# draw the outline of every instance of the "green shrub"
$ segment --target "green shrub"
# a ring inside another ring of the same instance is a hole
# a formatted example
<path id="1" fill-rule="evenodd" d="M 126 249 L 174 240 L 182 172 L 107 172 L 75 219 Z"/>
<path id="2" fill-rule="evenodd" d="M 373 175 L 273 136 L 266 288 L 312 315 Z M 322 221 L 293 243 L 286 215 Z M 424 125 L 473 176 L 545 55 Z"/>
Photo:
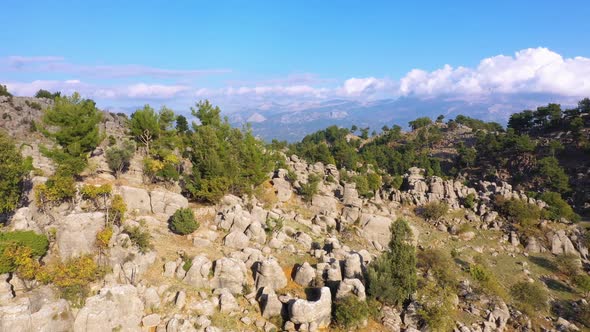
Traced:
<path id="1" fill-rule="evenodd" d="M 42 89 L 40 89 L 35 95 L 36 98 L 43 98 L 54 99 L 61 96 L 61 92 L 58 92 L 52 93 L 46 90 Z"/>
<path id="2" fill-rule="evenodd" d="M 507 220 L 520 226 L 525 230 L 529 229 L 537 223 L 541 215 L 541 210 L 535 205 L 519 199 L 507 199 L 500 195 L 497 195 L 494 199 L 494 203 L 500 212 Z"/>
<path id="3" fill-rule="evenodd" d="M 22 191 L 22 182 L 27 171 L 26 167 L 24 165 L 25 162 L 16 147 L 14 140 L 2 131 L 0 131 L 0 214 L 15 210 L 18 206 Z"/>
<path id="4" fill-rule="evenodd" d="M 422 206 L 420 210 L 420 215 L 427 220 L 431 220 L 435 221 L 447 214 L 449 207 L 447 203 L 441 202 L 431 202 Z"/>
<path id="5" fill-rule="evenodd" d="M 122 172 L 129 167 L 131 159 L 135 151 L 135 145 L 129 141 L 125 141 L 121 147 L 114 146 L 106 150 L 106 154 L 105 155 L 107 163 L 110 169 L 114 172 L 116 177 L 119 177 Z"/>
<path id="6" fill-rule="evenodd" d="M 126 227 L 124 228 L 123 232 L 129 236 L 130 240 L 138 249 L 140 253 L 145 253 L 150 251 L 153 247 L 151 242 L 152 238 L 148 230 L 144 229 L 140 224 L 140 226 Z"/>
<path id="7" fill-rule="evenodd" d="M 587 297 L 590 293 L 590 276 L 587 274 L 577 274 L 573 279 L 574 283 L 579 290 Z"/>
<path id="8" fill-rule="evenodd" d="M 265 230 L 267 234 L 271 234 L 276 231 L 281 231 L 283 228 L 285 219 L 281 216 L 282 217 L 272 218 L 267 218 L 265 228 Z"/>
<path id="9" fill-rule="evenodd" d="M 476 198 L 474 194 L 473 193 L 469 193 L 463 200 L 463 204 L 466 208 L 470 209 L 474 209 L 476 205 Z"/>
<path id="10" fill-rule="evenodd" d="M 35 193 L 36 203 L 41 207 L 48 203 L 50 204 L 63 202 L 74 197 L 76 193 L 75 183 L 73 177 L 70 176 L 54 175 L 47 180 L 45 184 L 40 184 L 35 187 Z"/>
<path id="11" fill-rule="evenodd" d="M 6 85 L 1 85 L 0 83 L 0 96 L 3 96 L 12 97 L 12 94 L 9 92 L 8 91 Z"/>
<path id="12" fill-rule="evenodd" d="M 39 258 L 45 255 L 49 245 L 49 241 L 45 235 L 38 234 L 32 231 L 16 231 L 12 232 L 0 232 L 0 274 L 14 271 L 18 267 L 14 259 L 13 255 L 9 255 L 9 249 L 16 247 L 25 247 L 30 249 L 29 253 L 29 257 Z"/>
<path id="13" fill-rule="evenodd" d="M 562 198 L 560 194 L 555 192 L 544 192 L 539 198 L 548 204 L 548 207 L 543 211 L 542 216 L 545 218 L 553 220 L 559 220 L 562 218 L 572 221 L 579 221 L 580 216 L 576 214 L 570 205 L 564 200 Z"/>
<path id="14" fill-rule="evenodd" d="M 169 226 L 172 231 L 177 234 L 184 235 L 190 234 L 197 230 L 200 225 L 195 219 L 193 211 L 189 208 L 181 208 L 176 211 L 171 217 L 169 222 Z"/>
<path id="15" fill-rule="evenodd" d="M 556 261 L 558 270 L 565 275 L 569 277 L 572 277 L 578 274 L 582 267 L 580 259 L 576 255 L 570 254 L 565 255 L 561 255 Z"/>
<path id="16" fill-rule="evenodd" d="M 313 196 L 317 194 L 318 190 L 318 185 L 321 180 L 317 175 L 311 174 L 308 178 L 308 182 L 304 184 L 301 184 L 300 190 L 300 194 L 305 202 L 311 202 L 313 198 Z"/>
<path id="17" fill-rule="evenodd" d="M 369 317 L 369 308 L 367 302 L 359 300 L 357 296 L 347 296 L 343 298 L 336 300 L 333 305 L 333 309 L 332 313 L 333 319 L 336 325 L 343 327 L 347 329 L 360 327 L 363 322 Z"/>
<path id="18" fill-rule="evenodd" d="M 430 331 L 452 331 L 455 324 L 456 308 L 453 301 L 456 296 L 453 290 L 437 285 L 435 282 L 427 282 L 426 284 L 421 286 L 418 292 L 418 297 L 419 301 L 422 305 L 418 311 L 419 316 L 424 320 Z"/>
<path id="19" fill-rule="evenodd" d="M 477 283 L 480 287 L 483 292 L 489 295 L 493 295 L 498 296 L 505 298 L 506 294 L 504 289 L 498 281 L 496 277 L 491 270 L 488 269 L 480 263 L 476 263 L 469 266 L 469 272 L 471 276 Z"/>
<path id="20" fill-rule="evenodd" d="M 524 312 L 531 315 L 547 309 L 548 297 L 546 290 L 537 284 L 523 281 L 515 284 L 510 288 L 510 294 Z"/>

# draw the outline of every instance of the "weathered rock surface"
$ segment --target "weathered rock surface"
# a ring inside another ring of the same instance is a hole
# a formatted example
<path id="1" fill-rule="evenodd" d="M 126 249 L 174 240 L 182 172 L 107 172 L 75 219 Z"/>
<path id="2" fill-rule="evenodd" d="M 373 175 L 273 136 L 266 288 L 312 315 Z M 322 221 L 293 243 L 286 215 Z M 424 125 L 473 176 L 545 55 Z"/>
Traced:
<path id="1" fill-rule="evenodd" d="M 129 285 L 116 285 L 118 286 L 106 287 L 100 290 L 99 294 L 88 298 L 83 308 L 81 308 L 76 317 L 74 324 L 74 331 L 86 332 L 101 331 L 119 329 L 122 331 L 134 331 L 139 330 L 143 315 L 144 305 L 138 295 L 137 289 L 133 286 Z"/>
<path id="2" fill-rule="evenodd" d="M 289 307 L 289 320 L 295 324 L 304 324 L 316 323 L 318 328 L 324 328 L 329 326 L 331 318 L 331 293 L 329 287 L 322 287 L 320 290 L 320 298 L 316 301 L 309 301 L 301 299 L 295 300 Z"/>
<path id="3" fill-rule="evenodd" d="M 102 212 L 94 212 L 92 213 L 87 213 L 71 214 L 67 216 L 60 221 L 57 228 L 56 241 L 60 256 L 64 260 L 73 257 L 96 252 L 95 246 L 96 234 L 104 227 L 105 217 Z"/>

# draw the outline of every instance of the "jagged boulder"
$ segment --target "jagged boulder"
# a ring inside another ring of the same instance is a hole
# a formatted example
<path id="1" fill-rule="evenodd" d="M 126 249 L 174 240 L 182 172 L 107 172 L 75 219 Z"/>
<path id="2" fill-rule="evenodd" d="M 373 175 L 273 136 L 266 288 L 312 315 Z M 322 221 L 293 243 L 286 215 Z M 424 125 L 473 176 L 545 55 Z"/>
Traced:
<path id="1" fill-rule="evenodd" d="M 344 265 L 344 278 L 356 278 L 361 279 L 363 278 L 362 261 L 360 254 L 356 253 L 350 253 L 346 258 Z"/>
<path id="2" fill-rule="evenodd" d="M 209 282 L 208 278 L 212 266 L 212 262 L 206 257 L 202 255 L 198 255 L 193 258 L 191 266 L 184 277 L 183 281 L 189 284 L 194 287 L 198 288 L 209 287 Z"/>
<path id="3" fill-rule="evenodd" d="M 304 262 L 302 265 L 297 268 L 295 273 L 294 280 L 296 283 L 302 286 L 306 287 L 310 285 L 310 284 L 314 279 L 316 275 L 316 271 L 315 270 L 308 262 Z"/>
<path id="4" fill-rule="evenodd" d="M 188 208 L 188 202 L 187 198 L 179 194 L 168 191 L 162 190 L 154 190 L 149 193 L 151 206 L 151 211 L 156 214 L 162 214 L 168 217 L 172 216 L 179 208 Z"/>
<path id="5" fill-rule="evenodd" d="M 69 304 L 66 300 L 56 298 L 51 289 L 44 287 L 28 293 L 26 297 L 21 297 L 6 301 L 0 301 L 0 331 L 20 332 L 37 331 L 51 332 L 52 331 L 69 331 L 72 329 L 73 319 Z"/>
<path id="6" fill-rule="evenodd" d="M 283 304 L 279 299 L 275 292 L 272 288 L 268 287 L 264 287 L 262 290 L 258 300 L 260 304 L 261 308 L 262 316 L 267 319 L 273 317 L 281 315 Z"/>
<path id="7" fill-rule="evenodd" d="M 255 279 L 256 289 L 264 287 L 269 287 L 276 290 L 283 288 L 287 285 L 287 279 L 281 267 L 275 259 L 270 258 L 256 264 L 255 269 Z"/>
<path id="8" fill-rule="evenodd" d="M 352 294 L 358 297 L 359 299 L 364 301 L 366 298 L 365 287 L 362 282 L 358 279 L 344 279 L 339 285 L 338 289 L 336 293 L 336 298 L 339 299 L 343 298 Z"/>
<path id="9" fill-rule="evenodd" d="M 144 305 L 138 295 L 137 289 L 131 285 L 117 285 L 110 287 L 106 287 L 100 290 L 99 294 L 88 298 L 83 308 L 81 308 L 76 317 L 74 324 L 74 331 L 87 332 L 119 329 L 123 331 L 138 330 L 143 316 Z"/>
<path id="10" fill-rule="evenodd" d="M 86 254 L 94 253 L 96 250 L 95 246 L 96 234 L 103 228 L 105 220 L 105 215 L 101 212 L 95 212 L 91 213 L 78 213 L 68 215 L 58 223 L 56 235 L 56 241 L 60 257 L 65 260 L 66 259 Z"/>
<path id="11" fill-rule="evenodd" d="M 309 301 L 301 299 L 298 299 L 292 302 L 289 306 L 289 320 L 295 324 L 307 324 L 316 323 L 318 328 L 325 328 L 330 325 L 331 315 L 331 309 L 332 305 L 330 288 L 326 287 L 322 287 L 320 290 L 320 297 L 315 301 Z"/>
<path id="12" fill-rule="evenodd" d="M 238 294 L 242 292 L 242 288 L 247 282 L 246 276 L 247 274 L 247 269 L 245 265 L 242 261 L 235 258 L 228 258 L 224 257 L 215 261 L 214 272 L 214 276 L 211 281 L 211 285 L 213 289 L 222 288 L 226 288 L 233 294 Z"/>

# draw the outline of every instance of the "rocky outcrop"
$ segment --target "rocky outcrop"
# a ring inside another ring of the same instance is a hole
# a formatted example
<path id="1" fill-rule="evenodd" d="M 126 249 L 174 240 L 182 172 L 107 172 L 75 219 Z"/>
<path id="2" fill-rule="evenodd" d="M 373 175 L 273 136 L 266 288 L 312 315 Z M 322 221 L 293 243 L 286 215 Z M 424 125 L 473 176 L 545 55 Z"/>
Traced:
<path id="1" fill-rule="evenodd" d="M 189 284 L 194 287 L 198 288 L 209 287 L 209 275 L 212 265 L 211 261 L 206 257 L 202 255 L 198 255 L 193 258 L 190 269 L 186 273 L 183 280 L 184 282 Z"/>
<path id="2" fill-rule="evenodd" d="M 59 222 L 56 235 L 56 241 L 61 259 L 66 259 L 86 254 L 94 253 L 96 250 L 95 246 L 96 234 L 104 227 L 105 221 L 105 215 L 100 212 L 94 212 L 92 213 L 81 213 L 68 215 Z"/>
<path id="3" fill-rule="evenodd" d="M 331 300 L 331 293 L 329 287 L 321 287 L 319 298 L 315 301 L 309 301 L 301 299 L 297 299 L 289 305 L 289 320 L 295 324 L 307 324 L 316 328 L 325 328 L 330 325 L 331 315 L 331 309 L 332 305 Z"/>
<path id="4" fill-rule="evenodd" d="M 188 202 L 187 198 L 179 194 L 168 191 L 160 190 L 154 190 L 149 193 L 151 206 L 151 212 L 157 214 L 162 214 L 169 217 L 180 208 L 184 208 L 188 207 Z"/>
<path id="5" fill-rule="evenodd" d="M 255 264 L 255 270 L 254 276 L 255 281 L 256 289 L 263 288 L 271 288 L 275 290 L 278 290 L 285 287 L 287 284 L 287 279 L 281 267 L 275 259 L 271 258 Z"/>
<path id="6" fill-rule="evenodd" d="M 215 289 L 218 288 L 226 288 L 233 294 L 238 294 L 242 293 L 243 286 L 247 283 L 247 269 L 244 263 L 240 260 L 233 258 L 220 258 L 215 262 L 213 279 L 211 281 L 211 287 Z"/>
<path id="7" fill-rule="evenodd" d="M 85 303 L 84 307 L 79 310 L 74 323 L 74 331 L 87 332 L 111 330 L 132 331 L 138 330 L 143 316 L 144 305 L 138 295 L 138 291 L 134 286 L 128 285 L 115 285 L 117 286 L 106 287 L 100 290 L 99 294 L 88 298 Z"/>

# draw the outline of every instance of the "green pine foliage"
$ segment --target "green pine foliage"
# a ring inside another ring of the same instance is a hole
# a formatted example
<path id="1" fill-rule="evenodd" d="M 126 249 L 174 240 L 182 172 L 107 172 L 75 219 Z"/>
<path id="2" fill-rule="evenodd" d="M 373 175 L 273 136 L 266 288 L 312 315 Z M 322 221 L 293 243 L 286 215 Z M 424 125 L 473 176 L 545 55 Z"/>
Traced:
<path id="1" fill-rule="evenodd" d="M 332 318 L 335 324 L 346 329 L 351 329 L 361 327 L 363 322 L 369 317 L 369 307 L 366 301 L 360 300 L 355 296 L 350 295 L 341 299 L 337 299 L 333 304 Z"/>
<path id="2" fill-rule="evenodd" d="M 368 294 L 379 301 L 388 304 L 395 305 L 399 304 L 408 299 L 415 292 L 417 287 L 416 266 L 416 255 L 414 246 L 411 244 L 412 232 L 410 227 L 406 221 L 401 218 L 391 224 L 391 239 L 389 243 L 389 250 L 380 256 L 369 265 L 367 274 L 368 280 Z"/>
<path id="3" fill-rule="evenodd" d="M 251 192 L 254 187 L 260 184 L 266 179 L 266 174 L 272 169 L 272 161 L 269 154 L 265 153 L 264 144 L 253 135 L 249 127 L 241 129 L 232 128 L 226 118 L 222 121 L 219 108 L 211 104 L 207 101 L 197 103 L 196 108 L 192 108 L 192 113 L 200 120 L 200 124 L 193 124 L 193 131 L 187 138 L 187 145 L 191 147 L 187 155 L 193 165 L 192 175 L 187 179 L 186 189 L 193 198 L 204 201 L 215 202 L 226 194 L 231 193 L 240 195 Z"/>
<path id="4" fill-rule="evenodd" d="M 57 164 L 58 168 L 57 172 L 63 175 L 78 175 L 86 167 L 88 154 L 94 150 L 101 140 L 98 125 L 102 118 L 102 114 L 96 107 L 94 101 L 87 99 L 82 99 L 79 94 L 75 93 L 69 97 L 57 97 L 52 108 L 46 110 L 43 119 L 44 126 L 43 133 L 54 141 L 60 147 L 49 150 L 44 148 L 43 152 L 52 159 Z"/>

